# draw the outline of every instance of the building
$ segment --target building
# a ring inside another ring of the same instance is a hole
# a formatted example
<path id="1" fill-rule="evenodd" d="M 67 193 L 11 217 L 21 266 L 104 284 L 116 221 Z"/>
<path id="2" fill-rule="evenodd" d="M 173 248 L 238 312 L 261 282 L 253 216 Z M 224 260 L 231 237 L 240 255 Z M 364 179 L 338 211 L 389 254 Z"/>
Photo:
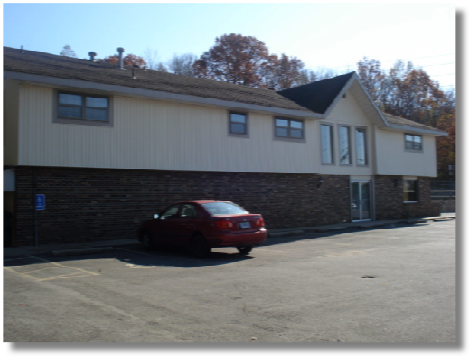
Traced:
<path id="1" fill-rule="evenodd" d="M 399 117 L 382 114 L 370 99 L 355 72 L 279 92 L 143 69 L 118 67 L 110 64 L 4 47 L 4 209 L 11 217 L 13 246 L 63 242 L 76 242 L 134 237 L 137 225 L 172 202 L 193 199 L 224 199 L 234 201 L 249 210 L 264 215 L 268 228 L 312 226 L 341 222 L 439 215 L 439 206 L 430 200 L 430 177 L 436 177 L 436 138 L 446 133 Z M 37 195 L 44 195 L 44 210 L 36 211 Z"/>

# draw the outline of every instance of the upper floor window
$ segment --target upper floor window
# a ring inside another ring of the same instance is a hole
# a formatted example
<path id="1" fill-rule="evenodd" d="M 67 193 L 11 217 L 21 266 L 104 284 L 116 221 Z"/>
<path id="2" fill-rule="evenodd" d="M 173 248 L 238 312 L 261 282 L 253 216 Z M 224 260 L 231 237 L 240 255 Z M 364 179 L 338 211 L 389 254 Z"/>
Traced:
<path id="1" fill-rule="evenodd" d="M 357 127 L 355 131 L 356 145 L 356 161 L 357 165 L 363 166 L 368 164 L 367 155 L 367 141 L 366 130 L 365 128 L 361 128 Z"/>
<path id="2" fill-rule="evenodd" d="M 299 120 L 288 119 L 282 118 L 275 118 L 275 135 L 277 138 L 300 139 L 304 139 L 304 122 Z"/>
<path id="3" fill-rule="evenodd" d="M 408 150 L 422 151 L 422 137 L 419 135 L 409 134 L 405 134 L 405 149 Z"/>
<path id="4" fill-rule="evenodd" d="M 345 165 L 349 165 L 352 163 L 351 158 L 351 150 L 350 127 L 348 126 L 339 126 L 339 136 L 340 158 L 340 164 Z"/>
<path id="5" fill-rule="evenodd" d="M 233 112 L 229 112 L 229 133 L 233 135 L 247 135 L 248 133 L 248 124 L 247 115 L 242 113 Z"/>
<path id="6" fill-rule="evenodd" d="M 57 116 L 63 120 L 72 121 L 71 123 L 85 122 L 109 124 L 110 122 L 110 105 L 109 98 L 104 96 L 91 95 L 65 92 L 58 92 L 57 111 Z"/>
<path id="7" fill-rule="evenodd" d="M 333 125 L 322 124 L 320 125 L 321 147 L 321 155 L 323 164 L 331 164 L 334 162 L 333 147 Z"/>

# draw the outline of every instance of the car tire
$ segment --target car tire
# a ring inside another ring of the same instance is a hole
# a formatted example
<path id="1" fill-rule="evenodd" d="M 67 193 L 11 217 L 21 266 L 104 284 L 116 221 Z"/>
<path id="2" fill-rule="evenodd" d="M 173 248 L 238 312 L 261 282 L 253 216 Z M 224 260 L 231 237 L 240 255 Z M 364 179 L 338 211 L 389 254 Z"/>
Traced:
<path id="1" fill-rule="evenodd" d="M 154 250 L 155 247 L 151 233 L 149 231 L 145 231 L 142 236 L 142 242 L 145 250 L 150 251 Z"/>
<path id="2" fill-rule="evenodd" d="M 253 246 L 241 246 L 236 248 L 238 249 L 238 250 L 241 255 L 248 255 L 251 251 L 253 248 Z"/>
<path id="3" fill-rule="evenodd" d="M 211 249 L 206 240 L 202 235 L 198 234 L 193 237 L 192 242 L 192 250 L 195 257 L 200 258 L 204 258 L 210 255 Z"/>

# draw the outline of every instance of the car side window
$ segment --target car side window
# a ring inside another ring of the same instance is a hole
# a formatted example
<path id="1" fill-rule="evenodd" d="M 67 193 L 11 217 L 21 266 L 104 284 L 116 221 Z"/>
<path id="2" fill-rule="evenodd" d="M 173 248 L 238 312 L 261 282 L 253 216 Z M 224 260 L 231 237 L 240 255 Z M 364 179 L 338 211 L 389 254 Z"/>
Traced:
<path id="1" fill-rule="evenodd" d="M 165 210 L 165 211 L 160 218 L 161 219 L 171 219 L 175 217 L 181 205 L 175 205 Z"/>
<path id="2" fill-rule="evenodd" d="M 192 218 L 196 217 L 196 211 L 194 206 L 189 204 L 184 204 L 182 207 L 180 214 L 180 217 L 183 218 Z"/>

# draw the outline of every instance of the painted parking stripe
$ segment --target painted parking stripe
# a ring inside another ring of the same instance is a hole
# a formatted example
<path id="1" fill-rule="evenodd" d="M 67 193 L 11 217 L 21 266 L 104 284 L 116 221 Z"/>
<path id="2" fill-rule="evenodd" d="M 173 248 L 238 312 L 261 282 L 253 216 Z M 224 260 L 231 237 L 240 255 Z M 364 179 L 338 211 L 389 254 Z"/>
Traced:
<path id="1" fill-rule="evenodd" d="M 76 267 L 64 266 L 59 263 L 50 261 L 36 256 L 30 256 L 27 258 L 35 258 L 47 264 L 43 264 L 44 267 L 31 270 L 32 265 L 4 267 L 4 269 L 29 278 L 39 281 L 47 281 L 56 279 L 75 278 L 95 276 L 100 275 L 100 273 L 88 271 L 84 269 Z M 18 258 L 14 260 L 23 259 L 27 259 L 25 258 Z"/>

